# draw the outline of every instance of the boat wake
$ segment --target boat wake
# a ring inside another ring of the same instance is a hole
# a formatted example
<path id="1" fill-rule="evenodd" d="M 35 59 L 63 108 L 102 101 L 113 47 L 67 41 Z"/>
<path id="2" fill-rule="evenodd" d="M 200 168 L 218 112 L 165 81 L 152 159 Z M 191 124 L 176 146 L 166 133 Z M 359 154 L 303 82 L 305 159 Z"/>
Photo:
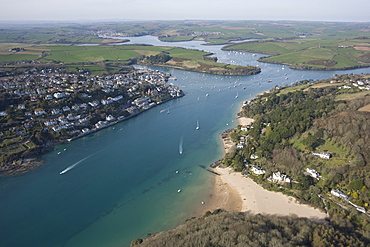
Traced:
<path id="1" fill-rule="evenodd" d="M 183 135 L 180 140 L 179 147 L 179 153 L 182 154 L 183 152 Z"/>
<path id="2" fill-rule="evenodd" d="M 60 172 L 60 176 L 61 175 L 69 171 L 74 168 L 79 164 L 93 155 L 94 154 L 90 155 L 80 160 L 68 167 L 62 171 Z"/>

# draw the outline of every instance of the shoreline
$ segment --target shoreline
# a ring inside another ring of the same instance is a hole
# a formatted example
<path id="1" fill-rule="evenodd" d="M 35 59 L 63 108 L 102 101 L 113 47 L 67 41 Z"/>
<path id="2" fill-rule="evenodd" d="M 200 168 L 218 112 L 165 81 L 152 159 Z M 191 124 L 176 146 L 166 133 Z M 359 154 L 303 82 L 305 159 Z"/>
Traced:
<path id="1" fill-rule="evenodd" d="M 167 102 L 176 99 L 183 97 L 186 94 L 182 94 L 182 95 L 164 100 L 152 107 L 147 109 L 143 109 L 126 117 L 110 122 L 100 127 L 91 129 L 89 132 L 84 133 L 80 133 L 79 135 L 66 139 L 57 141 L 53 140 L 48 143 L 41 146 L 41 151 L 35 154 L 16 160 L 11 163 L 2 164 L 0 171 L 0 176 L 9 176 L 23 174 L 33 170 L 37 168 L 43 164 L 46 160 L 39 160 L 43 155 L 49 152 L 52 147 L 81 138 L 107 128 L 115 125 L 121 122 L 137 116 L 144 112 L 154 108 Z"/>
<path id="2" fill-rule="evenodd" d="M 213 169 L 215 173 L 220 174 L 215 176 L 214 181 L 214 186 L 206 207 L 202 208 L 201 213 L 205 214 L 208 211 L 213 211 L 217 209 L 222 209 L 227 211 L 248 212 L 255 214 L 266 214 L 288 216 L 293 214 L 299 217 L 303 217 L 321 219 L 328 217 L 326 213 L 305 204 L 299 204 L 295 198 L 290 196 L 285 195 L 280 192 L 273 192 L 265 189 L 250 178 L 243 176 L 240 172 L 235 172 L 230 168 L 220 165 Z M 225 155 L 234 145 L 225 135 L 226 130 L 221 136 Z M 239 125 L 249 125 L 253 123 L 254 119 L 243 117 L 238 117 Z"/>

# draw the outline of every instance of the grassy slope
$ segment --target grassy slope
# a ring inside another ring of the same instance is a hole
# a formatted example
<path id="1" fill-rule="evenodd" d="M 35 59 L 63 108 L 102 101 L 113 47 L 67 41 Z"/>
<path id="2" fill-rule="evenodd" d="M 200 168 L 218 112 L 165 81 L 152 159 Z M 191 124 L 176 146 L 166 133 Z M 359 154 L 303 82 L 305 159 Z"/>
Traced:
<path id="1" fill-rule="evenodd" d="M 196 70 L 200 69 L 201 71 L 208 72 L 224 71 L 226 73 L 238 73 L 236 72 L 229 72 L 234 68 L 243 67 L 241 66 L 233 66 L 226 64 L 214 62 L 212 59 L 208 59 L 204 56 L 210 55 L 210 53 L 202 51 L 189 49 L 159 46 L 122 45 L 118 46 L 107 45 L 93 46 L 48 45 L 35 45 L 31 47 L 27 47 L 27 53 L 33 53 L 36 55 L 24 54 L 19 54 L 23 52 L 11 53 L 9 52 L 0 54 L 0 62 L 18 61 L 25 60 L 38 60 L 41 62 L 51 62 L 64 63 L 68 68 L 72 68 L 77 64 L 86 67 L 86 63 L 103 63 L 112 65 L 114 63 L 126 63 L 133 59 L 138 57 L 141 55 L 149 56 L 156 55 L 162 52 L 168 53 L 173 59 L 162 65 L 174 66 L 178 68 Z M 100 70 L 107 72 L 105 68 L 91 68 L 98 74 Z"/>
<path id="2" fill-rule="evenodd" d="M 77 43 L 101 43 L 103 39 L 86 32 L 106 29 L 121 32 L 127 35 L 141 35 L 152 34 L 161 36 L 163 40 L 174 41 L 184 41 L 193 39 L 209 41 L 209 44 L 225 44 L 231 40 L 256 39 L 271 40 L 265 43 L 257 43 L 239 44 L 228 48 L 277 55 L 261 59 L 267 62 L 293 64 L 304 70 L 306 65 L 312 69 L 338 69 L 359 66 L 368 66 L 370 62 L 370 51 L 354 49 L 357 47 L 370 47 L 370 41 L 362 37 L 370 38 L 370 26 L 366 23 L 338 23 L 277 21 L 158 21 L 153 22 L 108 23 L 89 25 L 82 25 L 58 26 L 46 28 L 37 27 L 30 29 L 6 29 L 0 30 L 0 42 L 12 42 L 16 41 L 23 44 L 17 47 L 22 47 L 24 43 L 47 44 L 62 42 L 70 44 Z M 97 51 L 93 60 L 98 61 L 102 59 L 113 61 L 118 59 L 123 60 L 133 57 L 134 53 L 145 55 L 155 55 L 155 53 L 144 52 L 144 49 L 139 49 L 131 53 L 112 52 L 110 49 L 106 55 L 104 50 L 103 55 Z M 0 61 L 23 60 L 19 54 L 0 55 Z M 79 62 L 83 62 L 83 54 L 75 54 L 71 60 L 75 59 Z M 55 58 L 68 61 L 65 54 L 52 54 Z M 362 58 L 362 63 L 358 58 L 367 53 L 368 57 Z M 344 49 L 337 46 L 350 46 Z M 32 59 L 30 55 L 25 59 Z M 298 38 L 303 35 L 307 38 Z M 275 39 L 279 42 L 270 42 Z M 33 59 L 38 59 L 36 55 Z M 99 50 L 102 48 L 93 48 Z"/>
<path id="3" fill-rule="evenodd" d="M 357 57 L 370 53 L 370 51 L 354 49 L 357 47 L 368 47 L 370 50 L 370 41 L 354 39 L 350 40 L 327 40 L 315 39 L 309 38 L 311 39 L 297 39 L 280 42 L 271 41 L 262 43 L 245 43 L 228 47 L 227 50 L 242 50 L 260 53 L 270 54 L 275 55 L 260 60 L 262 61 L 298 65 L 305 65 L 314 68 L 322 68 L 337 69 L 358 66 L 369 66 L 370 64 L 361 62 Z M 327 66 L 311 62 L 316 60 L 327 61 L 334 61 L 334 65 Z M 340 47 L 342 46 L 349 46 L 347 47 Z"/>
<path id="4" fill-rule="evenodd" d="M 351 156 L 350 151 L 343 148 L 335 144 L 329 140 L 325 140 L 325 143 L 317 147 L 316 151 L 321 152 L 328 152 L 334 154 L 332 158 L 323 162 L 323 160 L 317 159 L 311 161 L 311 167 L 318 167 L 323 164 L 326 167 L 336 167 L 351 163 Z M 311 88 L 322 88 L 336 86 L 341 86 L 345 83 L 338 83 L 334 84 L 328 83 L 320 83 L 318 84 L 313 84 L 311 85 L 307 84 L 291 87 L 286 88 L 280 91 L 278 95 L 285 94 L 299 90 L 306 91 Z M 359 91 L 361 92 L 349 93 L 341 93 L 336 96 L 336 100 L 341 100 L 350 101 L 358 99 L 363 97 L 370 93 L 367 91 Z M 290 142 L 292 146 L 306 153 L 312 152 L 301 142 L 308 136 L 309 130 L 297 138 L 291 138 Z"/>

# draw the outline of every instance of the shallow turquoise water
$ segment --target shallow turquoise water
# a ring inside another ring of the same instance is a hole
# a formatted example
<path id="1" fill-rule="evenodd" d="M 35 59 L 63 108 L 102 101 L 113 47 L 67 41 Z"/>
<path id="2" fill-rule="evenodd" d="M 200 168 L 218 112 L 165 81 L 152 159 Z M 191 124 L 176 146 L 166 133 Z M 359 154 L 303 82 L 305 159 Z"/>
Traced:
<path id="1" fill-rule="evenodd" d="M 145 237 L 149 233 L 153 233 L 173 227 L 192 217 L 209 195 L 212 184 L 212 175 L 199 166 L 206 166 L 222 157 L 222 151 L 219 133 L 236 125 L 236 114 L 242 101 L 249 99 L 277 84 L 281 85 L 309 78 L 316 79 L 327 78 L 336 73 L 358 73 L 369 72 L 369 69 L 335 72 L 296 71 L 277 65 L 258 63 L 250 53 L 220 52 L 218 47 L 205 47 L 195 42 L 184 44 L 192 48 L 209 49 L 219 52 L 218 57 L 221 62 L 258 65 L 262 67 L 263 73 L 253 76 L 219 76 L 161 68 L 153 68 L 172 73 L 178 80 L 173 82 L 185 91 L 186 96 L 161 105 L 133 118 L 75 141 L 57 146 L 53 151 L 43 156 L 46 161 L 43 166 L 26 174 L 0 179 L 0 232 L 1 246 L 128 246 L 132 239 Z M 143 41 L 153 41 L 153 37 L 141 37 Z M 74 167 L 62 175 L 59 173 L 69 167 Z M 179 146 L 182 141 L 183 153 L 179 154 Z M 200 130 L 194 130 L 199 120 Z"/>

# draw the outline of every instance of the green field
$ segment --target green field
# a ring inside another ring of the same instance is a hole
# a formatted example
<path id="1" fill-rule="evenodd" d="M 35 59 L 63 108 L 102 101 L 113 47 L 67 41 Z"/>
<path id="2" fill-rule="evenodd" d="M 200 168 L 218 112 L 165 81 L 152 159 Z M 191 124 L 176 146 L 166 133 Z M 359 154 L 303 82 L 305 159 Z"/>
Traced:
<path id="1" fill-rule="evenodd" d="M 363 39 L 339 40 L 331 39 L 327 40 L 307 38 L 305 39 L 296 39 L 284 41 L 268 40 L 264 42 L 252 42 L 233 45 L 223 48 L 226 50 L 239 50 L 273 55 L 272 56 L 261 58 L 260 61 L 273 63 L 290 64 L 295 68 L 310 69 L 344 69 L 354 67 L 365 67 L 370 66 L 370 63 L 360 60 L 359 57 L 365 55 L 369 55 L 370 51 L 370 41 Z"/>
<path id="2" fill-rule="evenodd" d="M 101 35 L 121 37 L 128 40 L 130 36 L 155 35 L 164 41 L 179 41 L 200 40 L 208 42 L 207 45 L 226 44 L 225 50 L 239 50 L 272 55 L 272 56 L 260 58 L 260 61 L 274 63 L 287 64 L 296 69 L 316 69 L 333 70 L 366 67 L 370 66 L 370 23 L 305 22 L 289 21 L 218 21 L 188 20 L 186 21 L 127 22 L 121 22 L 86 24 L 48 24 L 46 28 L 40 24 L 33 27 L 5 27 L 0 30 L 0 62 L 5 62 L 37 59 L 43 62 L 83 63 L 88 62 L 118 62 L 125 61 L 141 56 L 153 56 L 161 52 L 168 51 L 176 61 L 172 61 L 172 65 L 194 67 L 211 64 L 216 67 L 222 66 L 204 58 L 202 53 L 177 51 L 167 47 L 139 46 L 135 47 L 127 45 L 117 46 L 73 46 L 73 44 L 102 44 L 104 39 L 99 37 Z M 6 54 L 7 49 L 16 47 L 23 48 L 31 45 L 50 48 L 50 52 L 43 52 L 43 59 L 34 54 Z M 258 42 L 231 44 L 231 41 L 240 41 L 257 38 Z M 183 65 L 179 65 L 181 59 L 190 61 L 183 61 Z"/>
<path id="3" fill-rule="evenodd" d="M 47 47 L 53 51 L 48 52 L 52 55 L 50 55 L 45 57 L 43 60 L 53 61 L 55 62 L 72 63 L 95 62 L 100 62 L 108 60 L 111 61 L 127 60 L 135 57 L 140 55 L 132 50 L 120 49 L 116 49 L 115 46 L 56 46 L 54 47 Z"/>
<path id="4" fill-rule="evenodd" d="M 333 142 L 329 140 L 325 140 L 325 143 L 316 148 L 315 152 L 328 152 L 333 155 L 331 159 L 327 160 L 326 159 L 324 163 L 321 159 L 317 158 L 311 160 L 312 166 L 318 166 L 320 162 L 325 164 L 326 167 L 336 167 L 344 165 L 350 163 L 352 158 L 350 155 L 349 151 L 342 148 L 337 145 L 333 144 Z M 303 133 L 299 138 L 294 138 L 289 142 L 293 145 L 292 146 L 302 151 L 307 153 L 311 153 L 302 142 L 303 139 L 307 137 L 307 133 Z"/>
<path id="5" fill-rule="evenodd" d="M 241 66 L 234 66 L 215 62 L 212 58 L 206 57 L 212 53 L 197 50 L 172 47 L 140 45 L 109 45 L 87 46 L 55 45 L 34 45 L 21 52 L 6 52 L 0 53 L 0 62 L 4 62 L 28 60 L 37 60 L 43 63 L 63 63 L 68 70 L 75 71 L 76 67 L 88 69 L 91 73 L 96 74 L 116 72 L 120 70 L 120 66 L 135 63 L 147 63 L 143 56 L 155 56 L 161 53 L 168 54 L 171 58 L 168 62 L 156 64 L 188 70 L 199 71 L 209 73 L 233 74 L 256 73 L 258 68 Z M 20 54 L 22 53 L 30 53 L 28 54 Z M 120 65 L 114 65 L 115 63 Z"/>

